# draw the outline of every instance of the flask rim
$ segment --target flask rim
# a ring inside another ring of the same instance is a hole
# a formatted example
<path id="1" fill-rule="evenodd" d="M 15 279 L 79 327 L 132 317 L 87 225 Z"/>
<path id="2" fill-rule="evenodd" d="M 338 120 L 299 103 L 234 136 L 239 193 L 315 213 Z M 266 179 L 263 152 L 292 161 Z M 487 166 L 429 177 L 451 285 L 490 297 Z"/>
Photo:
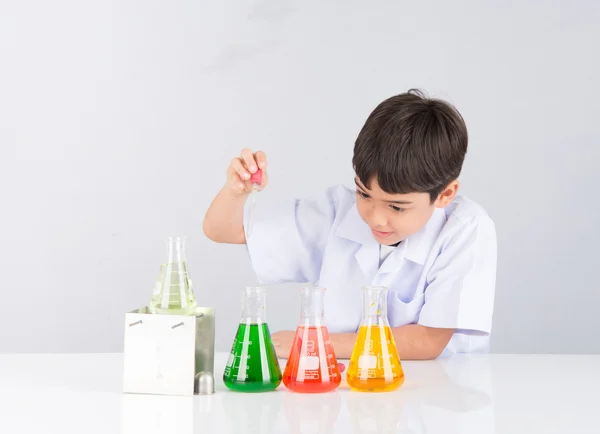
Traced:
<path id="1" fill-rule="evenodd" d="M 369 291 L 389 291 L 390 288 L 386 286 L 380 285 L 374 285 L 370 286 L 363 286 L 360 290 L 364 292 Z"/>
<path id="2" fill-rule="evenodd" d="M 266 287 L 256 286 L 247 286 L 241 291 L 245 294 L 256 294 L 267 293 L 267 289 Z"/>
<path id="3" fill-rule="evenodd" d="M 306 285 L 308 286 L 304 286 L 300 287 L 299 291 L 304 292 L 302 291 L 313 292 L 325 292 L 327 288 L 319 286 L 314 286 Z"/>
<path id="4" fill-rule="evenodd" d="M 188 238 L 186 235 L 181 235 L 183 236 L 167 236 L 166 239 L 168 241 L 175 241 L 179 240 L 184 241 Z"/>

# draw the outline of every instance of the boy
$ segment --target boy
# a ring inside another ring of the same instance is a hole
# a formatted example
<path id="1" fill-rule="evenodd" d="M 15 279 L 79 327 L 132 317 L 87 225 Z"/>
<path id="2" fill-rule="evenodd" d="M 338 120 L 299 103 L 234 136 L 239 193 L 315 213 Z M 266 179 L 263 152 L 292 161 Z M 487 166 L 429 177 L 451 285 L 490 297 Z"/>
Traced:
<path id="1" fill-rule="evenodd" d="M 459 187 L 458 179 L 467 149 L 468 138 L 465 123 L 457 110 L 446 102 L 428 98 L 418 91 L 413 90 L 384 100 L 369 116 L 355 143 L 353 160 L 356 192 L 341 186 L 329 188 L 324 196 L 317 200 L 295 200 L 275 211 L 267 211 L 258 203 L 254 214 L 252 232 L 247 244 L 253 266 L 260 283 L 311 282 L 327 289 L 325 300 L 325 315 L 332 342 L 338 358 L 350 358 L 362 312 L 360 288 L 367 285 L 388 286 L 388 317 L 401 360 L 432 359 L 444 354 L 488 351 L 494 301 L 496 266 L 496 235 L 493 221 L 479 205 L 457 194 Z M 207 212 L 204 223 L 204 233 L 214 242 L 246 244 L 246 199 L 251 189 L 250 174 L 262 168 L 264 175 L 261 188 L 267 185 L 265 153 L 245 149 L 240 157 L 232 160 L 227 173 L 227 183 L 214 200 Z M 287 358 L 295 332 L 283 331 L 272 334 L 278 356 Z"/>

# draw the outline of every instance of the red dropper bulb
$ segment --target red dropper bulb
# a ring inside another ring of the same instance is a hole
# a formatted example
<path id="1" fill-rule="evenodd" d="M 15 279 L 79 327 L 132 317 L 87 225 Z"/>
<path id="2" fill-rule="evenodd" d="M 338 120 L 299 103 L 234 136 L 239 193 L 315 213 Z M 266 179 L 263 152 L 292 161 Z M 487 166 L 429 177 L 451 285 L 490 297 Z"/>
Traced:
<path id="1" fill-rule="evenodd" d="M 263 173 L 261 169 L 258 169 L 255 173 L 251 174 L 250 181 L 251 183 L 255 183 L 259 185 L 262 184 Z"/>

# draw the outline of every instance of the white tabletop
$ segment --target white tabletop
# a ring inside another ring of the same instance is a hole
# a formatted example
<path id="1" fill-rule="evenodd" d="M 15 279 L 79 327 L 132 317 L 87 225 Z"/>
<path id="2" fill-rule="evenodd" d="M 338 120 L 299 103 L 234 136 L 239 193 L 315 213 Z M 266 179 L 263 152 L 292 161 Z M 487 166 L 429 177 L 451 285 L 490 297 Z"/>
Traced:
<path id="1" fill-rule="evenodd" d="M 117 354 L 53 355 L 0 355 L 0 425 L 2 433 L 103 433 L 146 434 L 159 433 L 180 434 L 203 433 L 432 433 L 498 433 L 584 433 L 599 432 L 600 356 L 509 355 L 465 356 L 426 362 L 403 362 L 406 378 L 404 385 L 396 392 L 373 394 L 350 391 L 345 382 L 332 394 L 305 395 L 288 392 L 282 385 L 276 392 L 257 394 L 232 393 L 224 387 L 221 378 L 227 355 L 219 353 L 216 358 L 216 394 L 207 396 L 180 397 L 122 394 L 123 355 Z"/>

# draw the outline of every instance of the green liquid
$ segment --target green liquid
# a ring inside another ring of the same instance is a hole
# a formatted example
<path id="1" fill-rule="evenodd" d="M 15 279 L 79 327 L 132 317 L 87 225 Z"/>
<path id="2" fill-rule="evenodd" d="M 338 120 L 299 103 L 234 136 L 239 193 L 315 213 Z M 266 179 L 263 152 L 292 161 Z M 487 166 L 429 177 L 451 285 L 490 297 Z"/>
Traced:
<path id="1" fill-rule="evenodd" d="M 187 264 L 183 261 L 180 271 L 179 264 L 175 262 L 170 264 L 161 264 L 160 273 L 156 281 L 151 301 L 149 307 L 151 312 L 159 314 L 188 315 L 194 315 L 197 305 L 193 291 L 192 283 L 187 270 Z"/>
<path id="2" fill-rule="evenodd" d="M 282 374 L 267 324 L 245 324 L 241 323 L 238 328 L 234 344 L 224 372 L 223 379 L 226 386 L 233 391 L 248 392 L 259 392 L 272 391 L 278 387 L 282 379 Z"/>

